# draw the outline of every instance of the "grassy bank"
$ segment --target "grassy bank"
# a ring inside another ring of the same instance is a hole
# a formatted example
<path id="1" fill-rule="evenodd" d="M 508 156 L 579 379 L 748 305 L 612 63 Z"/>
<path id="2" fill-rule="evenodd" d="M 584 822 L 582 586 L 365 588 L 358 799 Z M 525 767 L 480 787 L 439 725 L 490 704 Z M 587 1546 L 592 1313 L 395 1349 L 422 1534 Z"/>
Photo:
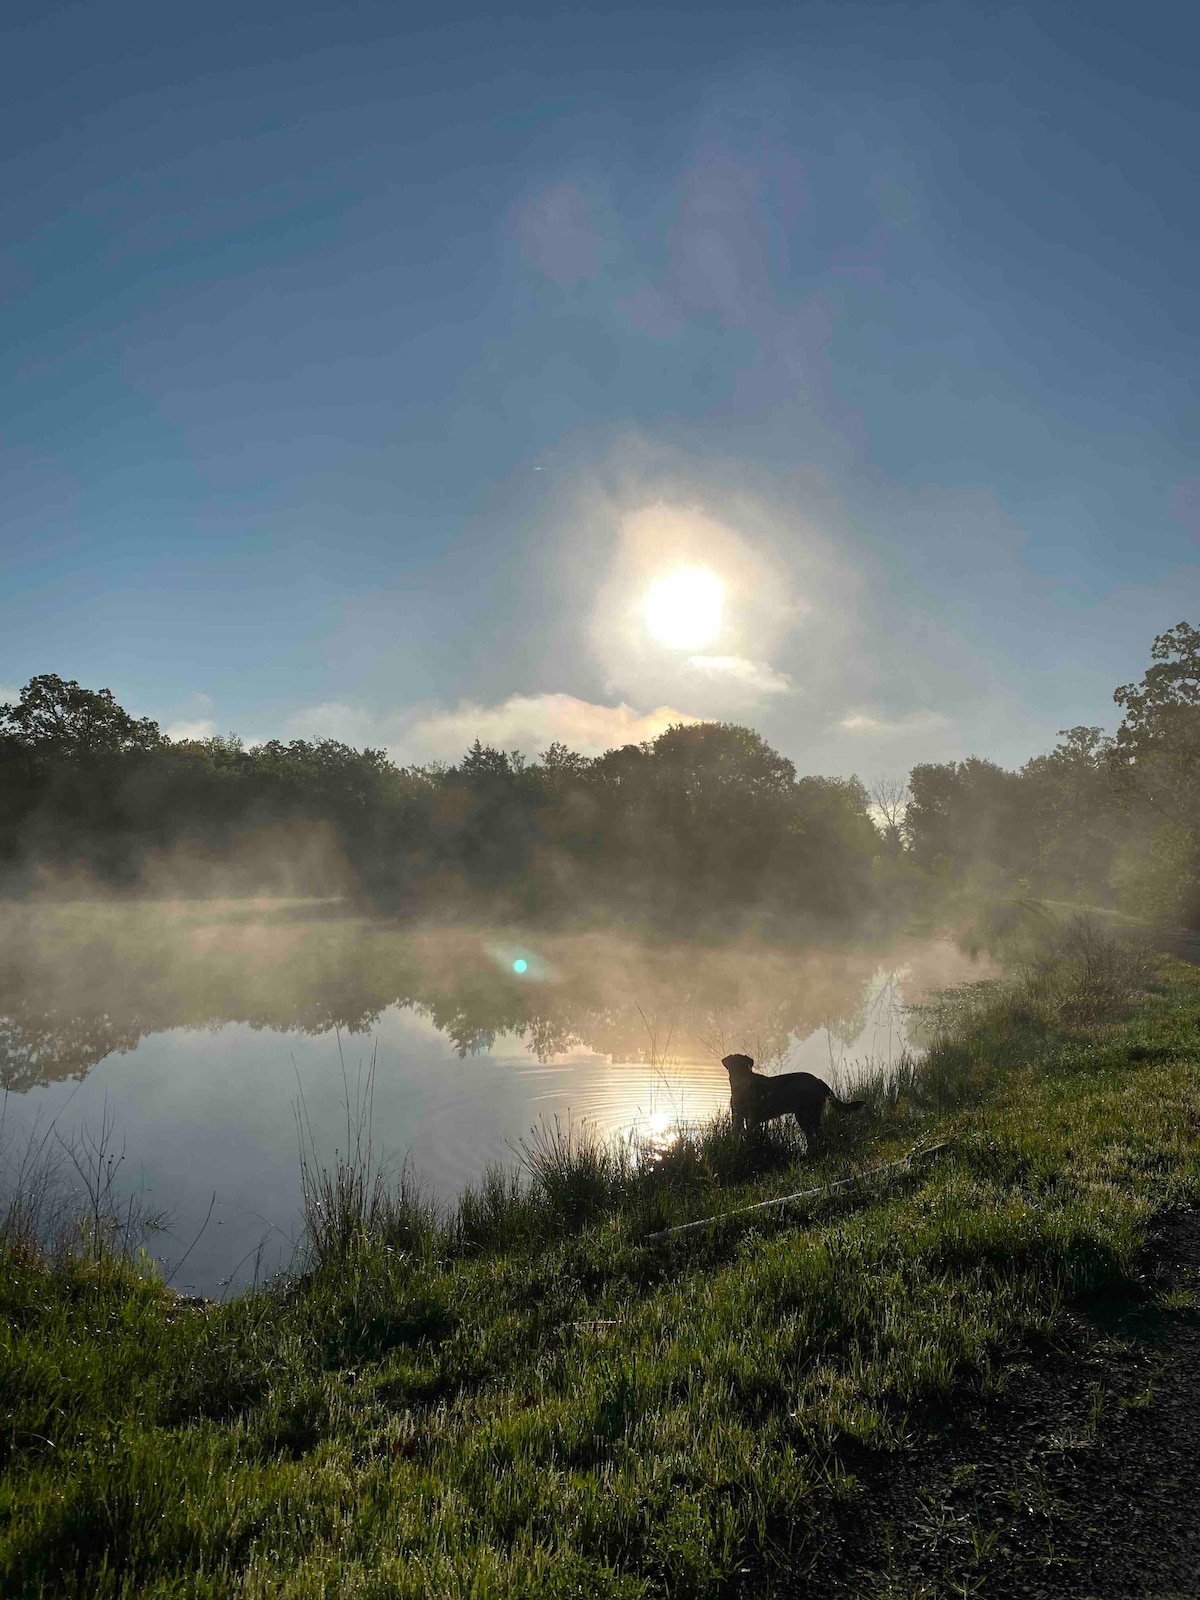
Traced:
<path id="1" fill-rule="evenodd" d="M 1150 970 L 1105 939 L 1079 937 L 1008 984 L 967 992 L 939 1018 L 940 1037 L 923 1065 L 871 1090 L 863 1114 L 830 1121 L 820 1158 L 810 1163 L 786 1134 L 746 1143 L 719 1125 L 650 1166 L 571 1137 L 531 1141 L 524 1175 L 494 1174 L 446 1217 L 405 1189 L 375 1182 L 364 1159 L 331 1173 L 309 1172 L 308 1269 L 292 1285 L 209 1308 L 183 1305 L 125 1259 L 100 1227 L 49 1253 L 12 1214 L 0 1274 L 3 1362 L 0 1402 L 0 1588 L 5 1594 L 105 1596 L 709 1596 L 819 1561 L 840 1516 L 862 1500 L 862 1481 L 941 1409 L 994 1386 L 1007 1354 L 1053 1330 L 1067 1303 L 1127 1278 L 1154 1214 L 1200 1201 L 1200 970 L 1164 959 Z M 657 1247 L 644 1242 L 653 1229 L 848 1175 L 944 1139 L 947 1155 L 776 1213 L 737 1217 Z"/>

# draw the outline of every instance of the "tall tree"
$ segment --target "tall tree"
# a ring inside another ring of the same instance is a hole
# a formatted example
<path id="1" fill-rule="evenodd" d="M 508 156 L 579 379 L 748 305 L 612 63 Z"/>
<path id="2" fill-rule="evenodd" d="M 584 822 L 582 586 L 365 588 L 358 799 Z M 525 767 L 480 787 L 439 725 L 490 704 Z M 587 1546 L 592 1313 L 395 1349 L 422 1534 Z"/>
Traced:
<path id="1" fill-rule="evenodd" d="M 1154 821 L 1143 849 L 1124 861 L 1125 899 L 1131 908 L 1156 919 L 1200 922 L 1200 630 L 1182 621 L 1156 638 L 1151 649 L 1151 664 L 1140 683 L 1120 686 L 1113 697 L 1126 713 L 1114 741 L 1114 762 L 1120 790 L 1129 812 L 1148 814 Z"/>
<path id="2" fill-rule="evenodd" d="M 1035 869 L 1042 888 L 1100 899 L 1108 898 L 1112 868 L 1122 831 L 1127 826 L 1120 814 L 1113 779 L 1113 741 L 1097 726 L 1078 726 L 1059 732 L 1060 742 L 1051 753 L 1033 758 L 1021 770 L 1020 776 L 1034 833 Z"/>
<path id="3" fill-rule="evenodd" d="M 882 772 L 873 779 L 867 791 L 872 806 L 882 825 L 884 854 L 895 857 L 903 850 L 903 823 L 911 795 L 907 779 Z"/>
<path id="4" fill-rule="evenodd" d="M 53 673 L 33 677 L 23 690 L 18 703 L 0 705 L 0 736 L 37 753 L 77 758 L 101 755 L 115 755 L 155 749 L 164 741 L 156 721 L 132 718 L 116 701 L 110 689 L 88 690 L 73 680 L 66 681 Z"/>
<path id="5" fill-rule="evenodd" d="M 911 799 L 905 814 L 904 833 L 918 865 L 929 872 L 961 873 L 975 866 L 986 866 L 1006 873 L 1026 871 L 1032 858 L 1032 835 L 1019 777 L 984 759 L 972 756 L 960 763 L 922 764 L 914 767 L 910 776 Z"/>
<path id="6" fill-rule="evenodd" d="M 1140 683 L 1124 685 L 1115 691 L 1114 700 L 1124 708 L 1125 716 L 1115 738 L 1115 754 L 1127 789 L 1166 819 L 1193 831 L 1200 823 L 1200 630 L 1184 621 L 1155 638 L 1151 651 L 1151 664 Z"/>

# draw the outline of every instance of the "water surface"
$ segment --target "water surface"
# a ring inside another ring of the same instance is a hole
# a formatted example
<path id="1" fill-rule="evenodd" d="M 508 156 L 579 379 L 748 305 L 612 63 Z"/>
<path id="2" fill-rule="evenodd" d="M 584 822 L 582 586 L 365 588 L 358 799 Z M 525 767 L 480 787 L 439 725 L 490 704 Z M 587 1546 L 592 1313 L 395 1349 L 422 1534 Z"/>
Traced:
<path id="1" fill-rule="evenodd" d="M 583 1122 L 606 1134 L 669 1139 L 672 1129 L 728 1107 L 728 1085 L 719 1057 L 735 1049 L 750 1054 L 766 1069 L 811 1070 L 841 1090 L 861 1074 L 886 1070 L 914 1040 L 910 1006 L 941 988 L 989 974 L 948 940 L 900 941 L 887 947 L 785 948 L 747 942 L 719 947 L 596 933 L 546 935 L 494 928 L 407 928 L 335 902 L 206 902 L 0 907 L 0 1080 L 6 1089 L 4 1138 L 10 1158 L 35 1125 L 55 1149 L 109 1123 L 123 1188 L 171 1216 L 150 1247 L 171 1268 L 191 1246 L 176 1285 L 215 1294 L 286 1266 L 295 1242 L 299 1207 L 297 1109 L 302 1108 L 324 1158 L 346 1145 L 347 1103 L 353 1110 L 374 1062 L 372 1133 L 376 1149 L 397 1167 L 407 1158 L 430 1193 L 448 1200 L 494 1161 L 511 1161 L 538 1119 Z"/>

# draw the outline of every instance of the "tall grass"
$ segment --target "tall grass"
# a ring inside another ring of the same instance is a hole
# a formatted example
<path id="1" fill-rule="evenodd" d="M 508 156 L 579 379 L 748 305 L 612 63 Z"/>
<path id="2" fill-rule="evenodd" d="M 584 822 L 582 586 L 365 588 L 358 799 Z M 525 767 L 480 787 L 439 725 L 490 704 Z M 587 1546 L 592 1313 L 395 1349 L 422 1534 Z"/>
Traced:
<path id="1" fill-rule="evenodd" d="M 53 1119 L 43 1126 L 36 1120 L 22 1138 L 9 1122 L 9 1092 L 5 1090 L 0 1101 L 0 1245 L 24 1259 L 61 1261 L 70 1257 L 102 1265 L 116 1261 L 146 1265 L 144 1240 L 165 1228 L 167 1213 L 147 1206 L 143 1192 L 122 1187 L 125 1147 L 117 1142 L 115 1113 L 105 1100 L 99 1124 L 64 1136 Z"/>
<path id="2" fill-rule="evenodd" d="M 1117 933 L 1092 916 L 1077 913 L 1052 935 L 1023 973 L 1023 988 L 1031 1003 L 1050 1020 L 1063 1020 L 1078 1024 L 1101 1022 L 1129 1011 L 1153 979 L 1153 962 L 1145 938 L 1132 932 Z"/>
<path id="3" fill-rule="evenodd" d="M 442 1233 L 437 1207 L 424 1196 L 410 1164 L 406 1161 L 395 1181 L 377 1154 L 372 1128 L 377 1064 L 377 1047 L 363 1075 L 361 1068 L 352 1093 L 339 1037 L 338 1044 L 344 1091 L 345 1145 L 336 1149 L 331 1166 L 322 1161 L 301 1086 L 296 1111 L 304 1238 L 301 1260 L 305 1268 L 318 1269 L 351 1257 L 369 1242 L 403 1252 L 427 1252 Z"/>
<path id="4" fill-rule="evenodd" d="M 516 1166 L 491 1172 L 450 1211 L 436 1215 L 387 1171 L 370 1139 L 370 1076 L 346 1087 L 346 1133 L 327 1165 L 306 1138 L 308 1270 L 288 1286 L 195 1311 L 171 1302 L 149 1281 L 34 1264 L 0 1251 L 0 1344 L 7 1377 L 0 1417 L 0 1592 L 57 1597 L 338 1600 L 545 1600 L 719 1596 L 745 1587 L 748 1566 L 764 1592 L 796 1592 L 808 1567 L 837 1559 L 839 1518 L 871 1511 L 861 1483 L 937 1409 L 988 1390 L 1007 1351 L 1059 1328 L 1065 1303 L 1127 1277 L 1154 1209 L 1200 1199 L 1200 1155 L 1188 1118 L 1200 1119 L 1195 1040 L 1200 1029 L 1200 976 L 1180 970 L 1121 1021 L 1122 991 L 1083 962 L 1049 1001 L 1028 973 L 969 998 L 922 1059 L 859 1091 L 866 1109 L 828 1122 L 815 1160 L 787 1126 L 742 1138 L 722 1118 L 660 1152 L 604 1143 L 586 1128 L 547 1124 L 527 1140 Z M 835 1177 L 926 1138 L 958 1135 L 953 1157 L 883 1194 L 850 1189 L 791 1224 L 766 1219 L 698 1233 L 677 1251 L 643 1248 L 647 1226 L 722 1210 L 792 1184 L 798 1163 Z M 1086 991 L 1111 1020 L 1081 1024 L 1073 999 Z"/>
<path id="5" fill-rule="evenodd" d="M 542 1246 L 613 1219 L 635 1237 L 691 1216 L 702 1201 L 718 1209 L 742 1188 L 782 1180 L 813 1160 L 803 1135 L 790 1119 L 745 1132 L 735 1131 L 727 1114 L 698 1126 L 682 1126 L 667 1146 L 631 1135 L 603 1138 L 592 1125 L 556 1118 L 538 1124 L 518 1146 L 515 1166 L 492 1166 L 445 1211 L 423 1198 L 408 1164 L 391 1183 L 376 1154 L 371 1133 L 376 1058 L 352 1090 L 345 1072 L 345 1146 L 331 1166 L 321 1165 L 303 1101 L 299 1115 L 304 1222 L 309 1262 L 328 1264 L 358 1251 L 366 1241 L 446 1257 Z M 921 1122 L 963 1111 L 995 1091 L 1008 1076 L 1037 1065 L 1052 1030 L 1101 1024 L 1129 1012 L 1153 977 L 1153 965 L 1144 947 L 1092 919 L 1077 915 L 1045 937 L 1039 950 L 1004 980 L 993 980 L 946 994 L 926 1008 L 931 1041 L 923 1056 L 907 1051 L 884 1072 L 864 1066 L 842 1086 L 842 1093 L 863 1103 L 859 1113 L 827 1112 L 819 1143 L 819 1170 L 833 1172 L 873 1162 L 881 1145 L 916 1136 Z"/>
<path id="6" fill-rule="evenodd" d="M 292 1272 L 330 1270 L 378 1247 L 401 1255 L 443 1259 L 547 1244 L 614 1219 L 632 1234 L 654 1231 L 744 1188 L 784 1179 L 811 1158 L 803 1136 L 789 1118 L 757 1130 L 736 1132 L 725 1114 L 703 1125 L 681 1125 L 670 1143 L 601 1137 L 592 1125 L 556 1119 L 538 1124 L 517 1146 L 515 1165 L 490 1167 L 447 1208 L 425 1194 L 409 1159 L 397 1167 L 379 1154 L 373 1130 L 377 1052 L 352 1080 L 338 1040 L 345 1124 L 331 1160 L 324 1159 L 301 1087 L 295 1104 L 303 1234 Z M 930 1046 L 921 1056 L 908 1051 L 882 1072 L 865 1064 L 839 1088 L 864 1108 L 855 1116 L 827 1113 L 820 1141 L 819 1168 L 839 1171 L 873 1161 L 880 1146 L 910 1135 L 927 1118 L 954 1114 L 993 1092 L 1005 1076 L 1036 1063 L 1052 1030 L 1098 1025 L 1130 1011 L 1153 978 L 1153 963 L 1144 946 L 1092 918 L 1076 916 L 1053 928 L 1008 977 L 951 991 L 922 1009 Z M 32 1256 L 48 1251 L 139 1260 L 144 1239 L 164 1221 L 116 1183 L 124 1159 L 107 1105 L 99 1128 L 64 1139 L 54 1125 L 32 1132 L 19 1150 L 6 1132 L 7 1095 L 0 1105 L 0 1245 Z"/>

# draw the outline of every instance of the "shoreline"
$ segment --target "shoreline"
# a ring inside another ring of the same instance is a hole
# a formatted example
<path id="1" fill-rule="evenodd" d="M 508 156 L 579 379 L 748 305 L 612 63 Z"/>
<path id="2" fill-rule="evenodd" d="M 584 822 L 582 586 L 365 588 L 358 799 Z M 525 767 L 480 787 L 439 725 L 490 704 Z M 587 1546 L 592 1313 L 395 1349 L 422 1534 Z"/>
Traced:
<path id="1" fill-rule="evenodd" d="M 815 1164 L 782 1134 L 753 1157 L 718 1127 L 642 1178 L 584 1146 L 543 1145 L 530 1194 L 499 1175 L 462 1198 L 452 1231 L 434 1223 L 415 1194 L 381 1192 L 354 1166 L 313 1175 L 309 1275 L 289 1285 L 197 1309 L 114 1261 L 6 1256 L 3 1283 L 14 1409 L 1 1485 L 0 1574 L 14 1593 L 114 1595 L 525 1595 L 786 1592 L 805 1574 L 813 1593 L 890 1595 L 944 1582 L 902 1552 L 927 1550 L 920 1500 L 900 1492 L 944 1462 L 945 1505 L 966 1491 L 943 1425 L 983 1416 L 1054 1348 L 1073 1372 L 1091 1373 L 1098 1345 L 1076 1335 L 1084 1306 L 1135 1294 L 1166 1318 L 1190 1316 L 1179 1283 L 1146 1275 L 1147 1239 L 1163 1217 L 1200 1208 L 1200 971 L 1163 956 L 1132 990 L 1113 965 L 1107 994 L 1087 993 L 1061 959 L 977 1003 L 904 1080 L 878 1092 L 864 1116 L 830 1124 Z M 855 1183 L 777 1218 L 727 1219 L 661 1254 L 644 1243 L 655 1229 L 828 1182 L 902 1154 L 917 1140 L 954 1139 L 953 1153 L 878 1192 Z M 983 1489 L 959 1526 L 971 1559 L 954 1558 L 980 1594 L 1002 1596 L 1011 1563 Z M 894 1572 L 869 1559 L 891 1516 Z"/>

